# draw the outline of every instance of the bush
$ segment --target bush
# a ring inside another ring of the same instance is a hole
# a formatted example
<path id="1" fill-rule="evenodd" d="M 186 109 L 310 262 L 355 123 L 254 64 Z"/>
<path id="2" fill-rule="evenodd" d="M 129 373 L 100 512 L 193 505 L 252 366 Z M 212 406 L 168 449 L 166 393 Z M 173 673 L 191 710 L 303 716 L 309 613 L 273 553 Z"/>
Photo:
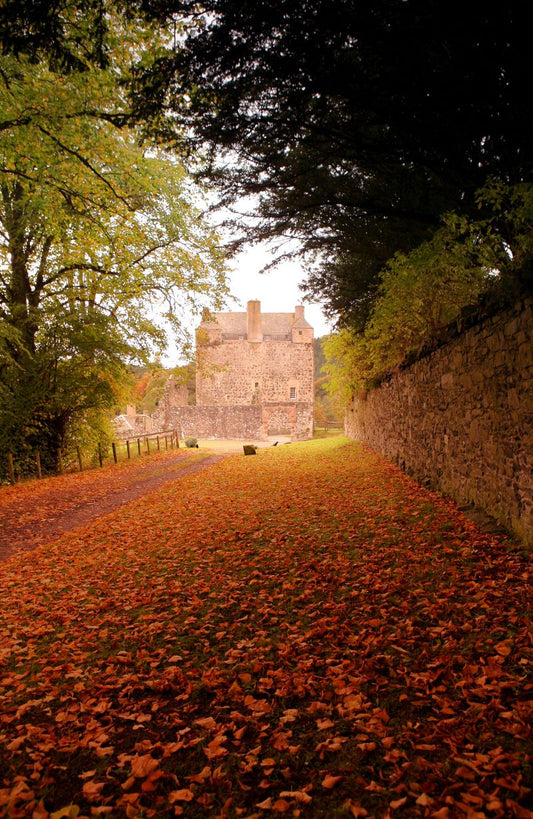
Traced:
<path id="1" fill-rule="evenodd" d="M 198 448 L 198 443 L 196 438 L 192 437 L 189 437 L 185 438 L 185 446 L 188 448 Z"/>

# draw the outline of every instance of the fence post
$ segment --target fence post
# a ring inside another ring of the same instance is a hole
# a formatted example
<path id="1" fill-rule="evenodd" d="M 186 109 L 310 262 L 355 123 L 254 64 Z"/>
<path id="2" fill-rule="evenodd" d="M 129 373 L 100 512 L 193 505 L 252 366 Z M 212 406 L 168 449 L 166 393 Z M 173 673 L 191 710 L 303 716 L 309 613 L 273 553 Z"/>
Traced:
<path id="1" fill-rule="evenodd" d="M 157 446 L 157 450 L 159 453 L 160 449 L 160 443 L 159 436 L 156 437 Z"/>
<path id="2" fill-rule="evenodd" d="M 79 446 L 76 446 L 78 460 L 80 472 L 83 471 L 83 467 L 82 460 L 81 451 Z"/>
<path id="3" fill-rule="evenodd" d="M 99 464 L 101 468 L 103 465 L 103 458 L 101 446 L 100 442 L 98 442 L 98 454 Z"/>
<path id="4" fill-rule="evenodd" d="M 168 450 L 168 441 L 166 433 L 165 436 L 165 450 Z"/>
<path id="5" fill-rule="evenodd" d="M 175 430 L 176 446 L 179 450 L 180 447 L 179 442 L 179 434 L 177 430 Z"/>
<path id="6" fill-rule="evenodd" d="M 146 436 L 146 449 L 148 456 L 150 453 L 150 440 L 148 436 Z"/>
<path id="7" fill-rule="evenodd" d="M 41 479 L 42 477 L 41 461 L 40 456 L 40 452 L 37 450 L 35 454 L 37 469 L 38 478 Z"/>
<path id="8" fill-rule="evenodd" d="M 137 438 L 137 441 L 138 455 L 141 456 L 141 439 L 139 438 Z"/>
<path id="9" fill-rule="evenodd" d="M 116 465 L 118 461 L 117 457 L 117 453 L 116 446 L 115 442 L 112 442 L 112 448 L 113 454 L 114 462 Z"/>
<path id="10" fill-rule="evenodd" d="M 14 468 L 13 457 L 11 453 L 8 453 L 7 457 L 8 461 L 8 466 L 10 478 L 12 484 L 15 484 L 15 475 Z"/>
<path id="11" fill-rule="evenodd" d="M 59 474 L 63 474 L 64 473 L 64 469 L 62 455 L 61 451 L 58 451 L 58 462 Z"/>
<path id="12" fill-rule="evenodd" d="M 130 447 L 129 439 L 126 439 L 127 457 L 129 459 L 131 458 Z"/>

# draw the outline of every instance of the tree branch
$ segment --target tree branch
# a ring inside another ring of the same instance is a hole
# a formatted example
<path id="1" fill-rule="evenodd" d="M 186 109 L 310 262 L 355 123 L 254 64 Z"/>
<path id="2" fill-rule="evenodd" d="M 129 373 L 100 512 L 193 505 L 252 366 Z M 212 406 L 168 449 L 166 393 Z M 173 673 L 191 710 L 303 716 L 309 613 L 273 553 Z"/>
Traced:
<path id="1" fill-rule="evenodd" d="M 115 198 L 123 203 L 130 212 L 135 212 L 135 208 L 131 206 L 127 199 L 120 194 L 103 174 L 102 174 L 79 152 L 74 149 L 67 146 L 49 131 L 41 125 L 37 125 L 38 129 L 57 145 L 65 152 L 74 156 L 100 180 L 112 193 Z"/>

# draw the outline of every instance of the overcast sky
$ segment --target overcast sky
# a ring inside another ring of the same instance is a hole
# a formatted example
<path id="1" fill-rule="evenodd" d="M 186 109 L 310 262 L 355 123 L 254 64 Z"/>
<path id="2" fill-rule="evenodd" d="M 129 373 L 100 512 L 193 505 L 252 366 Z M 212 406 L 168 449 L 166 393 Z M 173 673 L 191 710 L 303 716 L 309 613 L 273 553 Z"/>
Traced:
<path id="1" fill-rule="evenodd" d="M 326 320 L 319 304 L 307 304 L 302 301 L 302 294 L 298 286 L 305 278 L 305 271 L 297 261 L 281 263 L 279 267 L 262 274 L 258 272 L 270 259 L 262 248 L 256 247 L 242 253 L 229 264 L 233 271 L 229 279 L 231 293 L 240 300 L 240 304 L 230 305 L 229 310 L 244 311 L 248 300 L 259 299 L 262 312 L 294 312 L 295 305 L 304 304 L 306 318 L 313 327 L 315 338 L 331 332 L 331 327 Z"/>
<path id="2" fill-rule="evenodd" d="M 295 306 L 302 304 L 306 318 L 313 328 L 315 338 L 326 335 L 334 329 L 324 316 L 321 303 L 312 304 L 304 302 L 299 285 L 306 277 L 306 271 L 297 260 L 281 262 L 279 266 L 264 273 L 259 273 L 273 258 L 267 245 L 258 245 L 242 251 L 228 263 L 229 274 L 227 280 L 229 288 L 234 300 L 228 299 L 226 311 L 245 312 L 248 300 L 260 300 L 262 312 L 275 312 L 286 313 L 294 312 Z M 187 362 L 179 354 L 170 335 L 169 346 L 162 360 L 164 367 L 171 367 Z M 193 335 L 200 319 L 184 316 L 183 321 L 184 325 Z"/>
<path id="3" fill-rule="evenodd" d="M 305 271 L 297 261 L 280 263 L 280 267 L 262 274 L 258 272 L 271 260 L 259 246 L 242 253 L 228 265 L 232 272 L 228 279 L 230 290 L 236 301 L 228 300 L 227 311 L 245 312 L 247 301 L 256 299 L 260 301 L 262 312 L 293 312 L 296 305 L 303 304 L 305 316 L 314 329 L 315 338 L 328 334 L 333 330 L 324 316 L 320 304 L 310 304 L 302 302 L 302 294 L 298 286 L 305 278 Z M 180 357 L 171 341 L 167 353 L 162 357 L 163 365 L 169 368 L 184 362 Z M 198 322 L 193 320 L 189 329 L 193 332 Z"/>

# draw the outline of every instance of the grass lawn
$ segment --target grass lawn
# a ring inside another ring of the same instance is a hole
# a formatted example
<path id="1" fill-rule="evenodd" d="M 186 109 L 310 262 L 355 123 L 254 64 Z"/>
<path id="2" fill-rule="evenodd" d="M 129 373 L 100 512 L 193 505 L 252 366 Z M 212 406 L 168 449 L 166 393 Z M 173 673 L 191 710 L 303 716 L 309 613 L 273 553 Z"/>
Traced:
<path id="1" fill-rule="evenodd" d="M 260 450 L 254 458 L 235 454 L 203 472 L 186 477 L 71 534 L 0 565 L 0 817 L 8 817 L 228 817 L 427 817 L 431 819 L 532 819 L 533 643 L 531 625 L 531 559 L 510 541 L 482 534 L 451 503 L 420 487 L 390 464 L 341 436 Z"/>

